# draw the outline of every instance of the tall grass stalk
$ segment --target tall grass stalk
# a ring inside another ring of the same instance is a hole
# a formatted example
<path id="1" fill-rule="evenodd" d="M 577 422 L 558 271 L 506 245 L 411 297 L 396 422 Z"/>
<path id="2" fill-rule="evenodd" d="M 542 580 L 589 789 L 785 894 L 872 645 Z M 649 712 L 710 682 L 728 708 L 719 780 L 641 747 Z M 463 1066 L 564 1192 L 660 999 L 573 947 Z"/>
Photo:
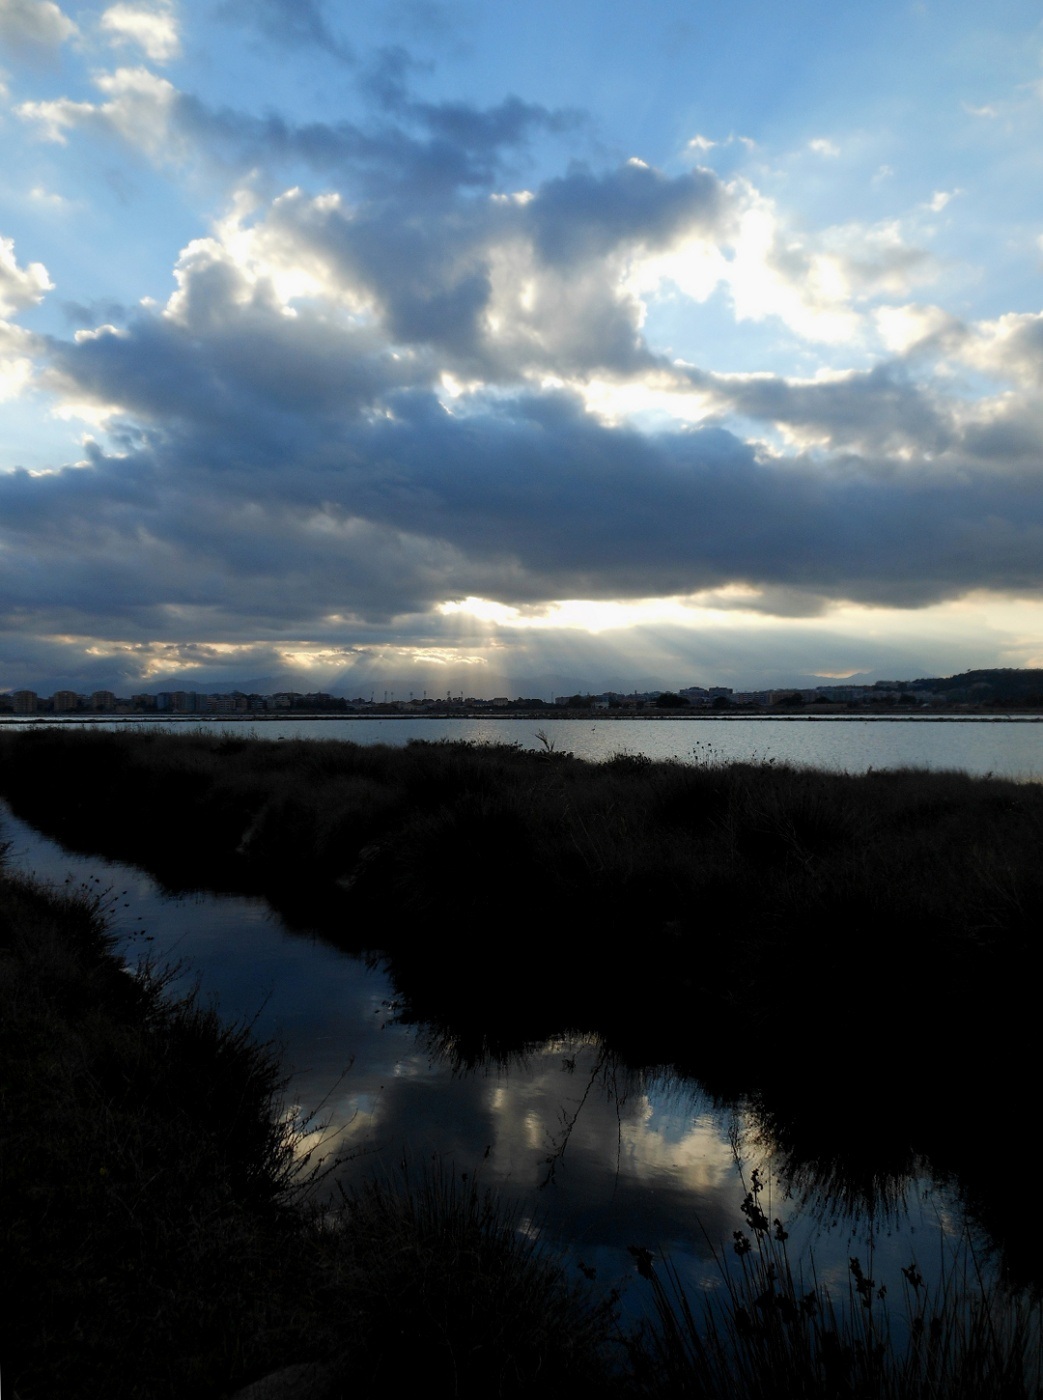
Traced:
<path id="1" fill-rule="evenodd" d="M 952 1242 L 935 1285 L 929 1285 L 915 1260 L 901 1269 L 900 1303 L 886 1283 L 875 1279 L 872 1247 L 866 1260 L 852 1256 L 842 1297 L 821 1281 L 813 1253 L 798 1262 L 790 1258 L 786 1225 L 762 1205 L 763 1177 L 755 1170 L 742 1206 L 747 1228 L 734 1231 L 730 1255 L 711 1243 L 720 1285 L 694 1299 L 669 1259 L 656 1265 L 650 1250 L 633 1248 L 639 1272 L 651 1288 L 654 1316 L 635 1349 L 633 1369 L 639 1392 L 648 1396 L 691 1395 L 713 1400 L 987 1400 L 1035 1400 L 1041 1395 L 1041 1304 L 987 1281 L 969 1240 Z"/>

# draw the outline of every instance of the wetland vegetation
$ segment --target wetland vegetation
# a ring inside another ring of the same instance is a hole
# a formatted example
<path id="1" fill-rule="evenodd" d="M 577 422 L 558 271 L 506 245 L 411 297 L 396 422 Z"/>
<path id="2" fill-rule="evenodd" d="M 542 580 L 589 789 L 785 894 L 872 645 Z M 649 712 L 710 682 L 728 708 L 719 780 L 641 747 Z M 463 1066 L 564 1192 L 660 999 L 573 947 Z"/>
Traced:
<path id="1" fill-rule="evenodd" d="M 369 1395 L 422 1374 L 434 1395 L 593 1394 L 608 1373 L 611 1305 L 582 1294 L 480 1187 L 432 1177 L 397 1190 L 385 1183 L 320 1208 L 316 1198 L 316 1170 L 299 1150 L 308 1125 L 282 1113 L 280 1069 L 270 1049 L 189 998 L 168 997 L 162 976 L 146 967 L 131 976 L 105 934 L 104 899 L 85 891 L 61 895 L 0 875 L 0 1007 L 2 1011 L 4 1258 L 23 1321 L 4 1330 L 4 1391 L 23 1400 L 215 1398 L 285 1365 L 304 1364 L 335 1394 Z"/>
<path id="2" fill-rule="evenodd" d="M 980 1150 L 967 1110 L 987 1097 L 999 1118 L 1021 1116 L 1025 1082 L 1009 1067 L 1031 1063 L 1042 888 L 1043 791 L 1034 785 L 913 771 L 846 776 L 771 765 L 663 764 L 627 755 L 597 766 L 556 753 L 433 743 L 404 748 L 164 734 L 44 731 L 0 736 L 0 789 L 18 814 L 67 844 L 139 863 L 173 887 L 254 890 L 347 949 L 386 958 L 410 1017 L 426 1020 L 459 1061 L 514 1053 L 564 1029 L 596 1030 L 612 1053 L 633 1066 L 672 1064 L 720 1096 L 750 1102 L 795 1180 L 867 1200 L 922 1159 L 955 1184 L 994 1240 L 1009 1283 L 1038 1285 L 1039 1227 L 1006 1162 Z M 708 1332 L 701 1308 L 674 1289 L 668 1267 L 634 1255 L 659 1311 L 657 1328 L 635 1341 L 612 1323 L 612 1301 L 581 1294 L 474 1184 L 442 1179 L 355 1195 L 333 1217 L 308 1204 L 272 1054 L 191 1001 L 169 1001 L 156 973 L 128 977 L 110 950 L 96 899 L 61 901 L 8 878 L 3 884 L 5 1043 L 14 1264 L 44 1223 L 44 1245 L 25 1267 L 39 1333 L 21 1339 L 22 1400 L 58 1394 L 221 1395 L 274 1367 L 302 1360 L 355 1369 L 352 1393 L 370 1394 L 404 1358 L 401 1338 L 418 1337 L 435 1393 L 609 1393 L 855 1396 L 1035 1394 L 1025 1369 L 1026 1318 L 1006 1296 L 983 1294 L 972 1278 L 952 1282 L 928 1303 L 913 1286 L 908 1326 L 888 1335 L 888 1304 L 852 1274 L 851 1305 L 836 1315 L 818 1281 L 770 1251 L 785 1248 L 753 1190 L 746 1251 Z"/>

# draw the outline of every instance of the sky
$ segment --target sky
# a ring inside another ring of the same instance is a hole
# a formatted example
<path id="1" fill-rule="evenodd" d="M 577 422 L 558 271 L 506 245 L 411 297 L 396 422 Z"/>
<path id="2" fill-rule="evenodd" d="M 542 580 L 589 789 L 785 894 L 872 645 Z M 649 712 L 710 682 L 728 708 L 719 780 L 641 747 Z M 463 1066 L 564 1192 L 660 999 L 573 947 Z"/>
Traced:
<path id="1" fill-rule="evenodd" d="M 1043 665 L 1043 16 L 1030 0 L 880 0 L 873 5 L 767 0 L 522 0 L 158 0 L 95 4 L 0 0 L 0 689 L 280 688 L 514 695 L 719 685 L 741 688 L 946 675 L 974 667 Z"/>

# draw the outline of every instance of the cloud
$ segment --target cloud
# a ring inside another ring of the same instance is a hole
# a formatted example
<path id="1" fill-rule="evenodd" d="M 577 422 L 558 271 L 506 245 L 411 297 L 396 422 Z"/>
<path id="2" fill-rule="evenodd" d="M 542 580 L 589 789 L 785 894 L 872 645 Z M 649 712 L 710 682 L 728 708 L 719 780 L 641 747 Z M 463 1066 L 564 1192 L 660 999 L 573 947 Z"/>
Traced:
<path id="1" fill-rule="evenodd" d="M 14 239 L 0 236 L 0 402 L 16 399 L 27 389 L 35 374 L 35 358 L 39 351 L 38 338 L 7 319 L 39 303 L 53 286 L 46 268 L 41 262 L 33 262 L 23 267 L 16 261 Z"/>
<path id="2" fill-rule="evenodd" d="M 278 169 L 303 169 L 355 185 L 360 192 L 378 198 L 405 197 L 415 201 L 447 198 L 459 191 L 492 189 L 508 159 L 520 153 L 538 134 L 570 131 L 580 119 L 574 112 L 551 109 L 510 97 L 488 108 L 462 102 L 425 103 L 412 101 L 398 88 L 387 100 L 388 118 L 361 125 L 351 122 L 292 123 L 273 111 L 261 116 L 229 108 L 214 108 L 139 65 L 93 75 L 94 84 L 107 100 L 100 102 L 63 98 L 24 102 L 15 109 L 22 119 L 36 126 L 44 139 L 62 144 L 76 131 L 116 137 L 162 166 L 203 165 L 221 173 L 272 179 Z"/>
<path id="3" fill-rule="evenodd" d="M 396 199 L 351 203 L 337 195 L 308 196 L 298 189 L 288 191 L 259 216 L 245 194 L 207 240 L 196 240 L 184 253 L 176 271 L 179 287 L 166 313 L 190 328 L 241 313 L 248 303 L 279 305 L 297 323 L 278 332 L 299 336 L 305 361 L 309 335 L 323 345 L 331 332 L 331 313 L 353 318 L 353 337 L 382 335 L 388 365 L 396 353 L 394 381 L 436 383 L 448 371 L 465 381 L 510 383 L 545 374 L 584 376 L 596 371 L 665 370 L 670 366 L 650 352 L 641 335 L 643 302 L 627 275 L 646 258 L 709 235 L 726 215 L 726 201 L 717 178 L 704 174 L 668 178 L 646 168 L 626 167 L 595 177 L 581 170 L 517 197 L 500 196 L 443 206 L 437 201 L 420 220 Z"/>
<path id="4" fill-rule="evenodd" d="M 888 351 L 904 355 L 947 336 L 963 333 L 960 324 L 955 318 L 938 306 L 910 304 L 880 306 L 873 313 L 878 334 Z"/>
<path id="5" fill-rule="evenodd" d="M 31 58 L 40 57 L 56 49 L 79 32 L 75 23 L 51 0 L 0 0 L 0 44 L 7 44 L 17 53 Z"/>
<path id="6" fill-rule="evenodd" d="M 737 230 L 732 240 L 734 252 L 725 273 L 739 320 L 761 321 L 773 315 L 805 339 L 835 344 L 857 342 L 865 335 L 859 303 L 883 296 L 905 296 L 912 287 L 933 279 L 938 270 L 930 252 L 909 242 L 896 219 L 867 224 L 854 221 L 810 233 L 789 228 L 774 202 L 747 184 L 735 188 Z"/>
<path id="7" fill-rule="evenodd" d="M 981 588 L 1035 593 L 1043 583 L 1043 519 L 1038 480 L 1043 424 L 1025 400 L 952 398 L 930 377 L 931 356 L 986 363 L 1035 386 L 1043 359 L 1039 317 L 1018 316 L 966 327 L 931 307 L 894 306 L 880 324 L 912 358 L 804 379 L 774 375 L 727 375 L 669 362 L 643 340 L 643 303 L 626 272 L 695 241 L 728 242 L 750 205 L 706 171 L 671 177 L 634 162 L 598 175 L 579 167 L 524 194 L 428 202 L 425 220 L 404 219 L 401 202 L 289 191 L 267 205 L 244 193 L 209 235 L 184 248 L 167 305 L 139 307 L 122 326 L 98 325 L 46 343 L 45 385 L 69 411 L 90 410 L 109 421 L 108 443 L 61 472 L 0 478 L 7 613 L 51 635 L 99 630 L 111 638 L 242 643 L 287 636 L 325 644 L 470 595 L 513 607 L 545 606 L 557 600 L 669 597 L 740 587 L 738 607 L 773 617 L 814 616 L 844 600 L 912 608 Z M 699 396 L 711 421 L 696 429 L 642 430 L 622 419 L 610 427 L 585 410 L 580 390 L 595 378 Z M 790 280 L 825 246 L 843 264 L 846 296 L 886 286 L 907 251 L 889 232 L 848 226 L 791 255 Z M 787 445 L 756 446 L 750 423 Z M 766 266 L 782 242 L 773 226 Z"/>
<path id="8" fill-rule="evenodd" d="M 16 399 L 25 391 L 33 377 L 34 371 L 33 354 L 37 347 L 34 338 L 21 328 L 0 319 L 0 402 Z"/>
<path id="9" fill-rule="evenodd" d="M 698 170 L 671 178 L 634 159 L 616 170 L 600 174 L 578 169 L 544 184 L 537 199 L 525 206 L 527 220 L 534 231 L 537 250 L 547 264 L 569 266 L 602 256 L 622 246 L 658 251 L 698 226 L 709 228 L 719 220 L 725 200 L 719 179 L 710 172 Z"/>
<path id="10" fill-rule="evenodd" d="M 41 301 L 46 292 L 53 288 L 46 268 L 39 262 L 33 262 L 23 268 L 18 265 L 15 255 L 13 239 L 0 236 L 0 316 L 9 317 Z"/>
<path id="11" fill-rule="evenodd" d="M 300 165 L 325 176 L 352 181 L 360 192 L 376 198 L 405 197 L 416 201 L 450 197 L 459 190 L 492 189 L 507 157 L 522 150 L 537 133 L 559 131 L 571 121 L 570 115 L 510 98 L 486 109 L 467 103 L 399 103 L 393 120 L 361 126 L 350 122 L 293 124 L 272 113 L 262 119 L 235 111 L 215 111 L 194 98 L 182 97 L 177 110 L 178 131 L 186 141 L 244 172 L 260 167 L 270 172 L 279 166 Z"/>
<path id="12" fill-rule="evenodd" d="M 821 156 L 829 158 L 837 158 L 840 154 L 840 149 L 835 143 L 828 139 L 824 138 L 817 138 L 808 141 L 808 148 L 814 153 Z"/>
<path id="13" fill-rule="evenodd" d="M 952 350 L 962 362 L 991 377 L 1010 379 L 1027 389 L 1038 390 L 1043 383 L 1043 313 L 1008 313 L 993 320 L 981 322 L 972 327 L 962 328 L 952 336 Z"/>
<path id="14" fill-rule="evenodd" d="M 117 43 L 131 43 L 140 47 L 149 60 L 161 64 L 170 62 L 180 54 L 180 41 L 176 20 L 169 4 L 146 6 L 119 2 L 105 10 L 100 18 L 100 27 Z"/>
<path id="15" fill-rule="evenodd" d="M 304 122 L 205 103 L 142 65 L 96 74 L 94 94 L 23 103 L 19 113 L 57 143 L 96 137 L 126 144 L 194 187 L 200 171 L 236 186 L 226 212 L 182 247 L 166 304 L 68 306 L 72 338 L 31 336 L 8 325 L 0 342 L 9 393 L 33 380 L 58 413 L 104 425 L 79 462 L 51 471 L 0 475 L 0 626 L 82 650 L 99 646 L 112 665 L 155 667 L 275 666 L 285 656 L 411 647 L 426 658 L 451 654 L 468 617 L 450 604 L 479 598 L 502 619 L 540 616 L 564 627 L 563 600 L 637 605 L 666 598 L 722 616 L 820 620 L 845 603 L 912 610 L 981 590 L 1037 595 L 1043 584 L 1043 414 L 1036 406 L 1043 369 L 1043 319 L 1031 313 L 967 323 L 914 298 L 939 267 L 915 236 L 916 217 L 804 228 L 755 186 L 699 167 L 670 175 L 637 158 L 598 169 L 576 162 L 548 177 L 520 173 L 531 150 L 582 125 L 578 114 L 511 97 L 489 104 L 417 99 L 410 56 L 389 49 L 359 79 L 370 113 L 360 121 Z M 757 345 L 802 338 L 803 373 L 727 373 L 668 355 L 654 332 L 664 311 L 712 329 L 728 316 L 759 329 Z M 9 317 L 37 302 L 52 285 L 42 264 L 19 265 L 11 241 L 0 242 L 0 312 Z M 106 11 L 107 30 L 162 61 L 164 9 L 117 5 Z M 330 42 L 324 10 L 265 5 L 253 21 L 271 29 L 298 23 L 300 45 Z M 958 192 L 935 193 L 934 213 Z"/>
<path id="16" fill-rule="evenodd" d="M 63 196 L 40 185 L 35 185 L 29 191 L 28 198 L 39 207 L 47 209 L 55 213 L 67 213 L 73 202 Z"/>
<path id="17" fill-rule="evenodd" d="M 163 166 L 177 166 L 197 162 L 255 177 L 261 169 L 272 175 L 278 167 L 307 168 L 381 199 L 403 198 L 415 203 L 449 197 L 461 190 L 492 188 L 508 153 L 520 151 L 540 132 L 559 133 L 572 129 L 579 119 L 575 113 L 555 111 L 511 97 L 486 108 L 460 102 L 426 103 L 412 101 L 399 84 L 384 105 L 395 120 L 362 127 L 351 122 L 294 124 L 273 113 L 261 117 L 229 109 L 216 109 L 178 90 L 168 81 L 140 65 L 94 75 L 93 81 L 105 100 L 92 102 L 69 97 L 21 103 L 17 115 L 37 127 L 43 138 L 63 145 L 77 132 L 119 139 Z M 116 6 L 105 13 L 110 28 L 151 46 L 154 58 L 173 51 L 165 11 Z"/>
<path id="18" fill-rule="evenodd" d="M 42 477 L 19 472 L 0 480 L 0 517 L 6 522 L 2 593 L 9 613 L 48 633 L 98 631 L 116 637 L 241 641 L 288 634 L 315 639 L 367 629 L 469 594 L 519 606 L 567 598 L 663 597 L 743 583 L 745 608 L 771 615 L 814 615 L 840 598 L 909 608 L 981 588 L 1035 592 L 1043 583 L 1043 520 L 1034 461 L 1002 477 L 977 469 L 955 435 L 945 450 L 954 469 L 848 454 L 819 459 L 762 455 L 723 429 L 653 434 L 598 425 L 571 397 L 544 393 L 491 399 L 456 418 L 422 387 L 384 389 L 385 412 L 359 412 L 343 382 L 358 370 L 332 369 L 323 389 L 308 364 L 291 376 L 292 352 L 272 339 L 278 313 L 251 304 L 240 322 L 210 329 L 202 356 L 180 327 L 156 315 L 65 347 L 62 372 L 88 392 L 118 392 L 147 431 L 129 435 L 123 457 L 93 448 L 84 464 Z M 904 406 L 894 387 L 871 383 L 841 386 L 851 399 L 863 393 L 867 415 L 889 393 L 899 420 Z M 818 418 L 851 414 L 850 404 L 827 401 Z"/>
<path id="19" fill-rule="evenodd" d="M 815 446 L 867 455 L 905 452 L 923 456 L 943 452 L 954 443 L 957 433 L 954 416 L 946 402 L 911 379 L 901 361 L 879 363 L 868 371 L 833 372 L 809 381 L 797 381 L 767 374 L 737 376 L 697 375 L 692 378 L 721 407 L 785 430 L 784 436 L 802 450 Z"/>
<path id="20" fill-rule="evenodd" d="M 172 84 L 143 67 L 124 67 L 95 77 L 95 85 L 109 99 L 99 104 L 65 98 L 21 103 L 15 110 L 22 119 L 37 126 L 45 139 L 63 145 L 67 142 L 69 132 L 84 129 L 121 140 L 157 159 L 177 158 L 183 148 L 172 125 L 178 103 L 178 94 Z"/>

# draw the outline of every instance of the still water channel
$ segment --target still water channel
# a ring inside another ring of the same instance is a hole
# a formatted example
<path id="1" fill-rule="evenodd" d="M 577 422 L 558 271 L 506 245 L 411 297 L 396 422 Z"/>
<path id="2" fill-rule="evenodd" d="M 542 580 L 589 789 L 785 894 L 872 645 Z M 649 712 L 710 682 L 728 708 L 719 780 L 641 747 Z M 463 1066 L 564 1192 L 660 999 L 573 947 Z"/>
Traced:
<path id="1" fill-rule="evenodd" d="M 276 1042 L 288 1074 L 287 1111 L 320 1115 L 307 1129 L 305 1143 L 342 1156 L 339 1173 L 347 1182 L 372 1173 L 393 1176 L 406 1161 L 414 1174 L 429 1162 L 481 1180 L 512 1198 L 520 1216 L 609 1286 L 624 1285 L 631 1309 L 644 1301 L 628 1245 L 667 1252 L 691 1286 L 710 1289 L 721 1282 L 713 1256 L 742 1224 L 743 1175 L 759 1167 L 773 1183 L 769 1214 L 786 1218 L 795 1254 L 813 1247 L 819 1279 L 846 1294 L 849 1256 L 871 1257 L 875 1277 L 898 1288 L 901 1267 L 915 1257 L 929 1269 L 942 1241 L 959 1237 L 963 1212 L 950 1190 L 931 1179 L 930 1164 L 896 1184 L 870 1213 L 851 1214 L 831 1192 L 803 1185 L 792 1192 L 748 1105 L 714 1102 L 697 1083 L 664 1071 L 636 1073 L 609 1061 L 595 1038 L 579 1036 L 548 1043 L 518 1061 L 460 1072 L 424 1029 L 401 1023 L 393 989 L 384 973 L 306 933 L 287 929 L 263 901 L 207 894 L 172 897 L 134 868 L 67 852 L 3 811 L 0 819 L 12 867 L 56 884 L 88 885 L 112 903 L 112 927 L 130 963 L 144 955 L 181 968 L 174 987 L 197 986 L 226 1018 L 250 1021 L 258 1037 Z M 557 721 L 545 727 L 554 746 L 597 760 L 622 751 L 701 762 L 756 757 L 855 770 L 913 764 L 1043 779 L 1042 729 L 1033 723 L 833 721 L 628 721 Z M 320 737 L 396 743 L 445 737 L 539 745 L 532 721 L 312 720 L 263 721 L 256 730 L 263 737 Z M 213 730 L 245 722 L 207 720 Z"/>

